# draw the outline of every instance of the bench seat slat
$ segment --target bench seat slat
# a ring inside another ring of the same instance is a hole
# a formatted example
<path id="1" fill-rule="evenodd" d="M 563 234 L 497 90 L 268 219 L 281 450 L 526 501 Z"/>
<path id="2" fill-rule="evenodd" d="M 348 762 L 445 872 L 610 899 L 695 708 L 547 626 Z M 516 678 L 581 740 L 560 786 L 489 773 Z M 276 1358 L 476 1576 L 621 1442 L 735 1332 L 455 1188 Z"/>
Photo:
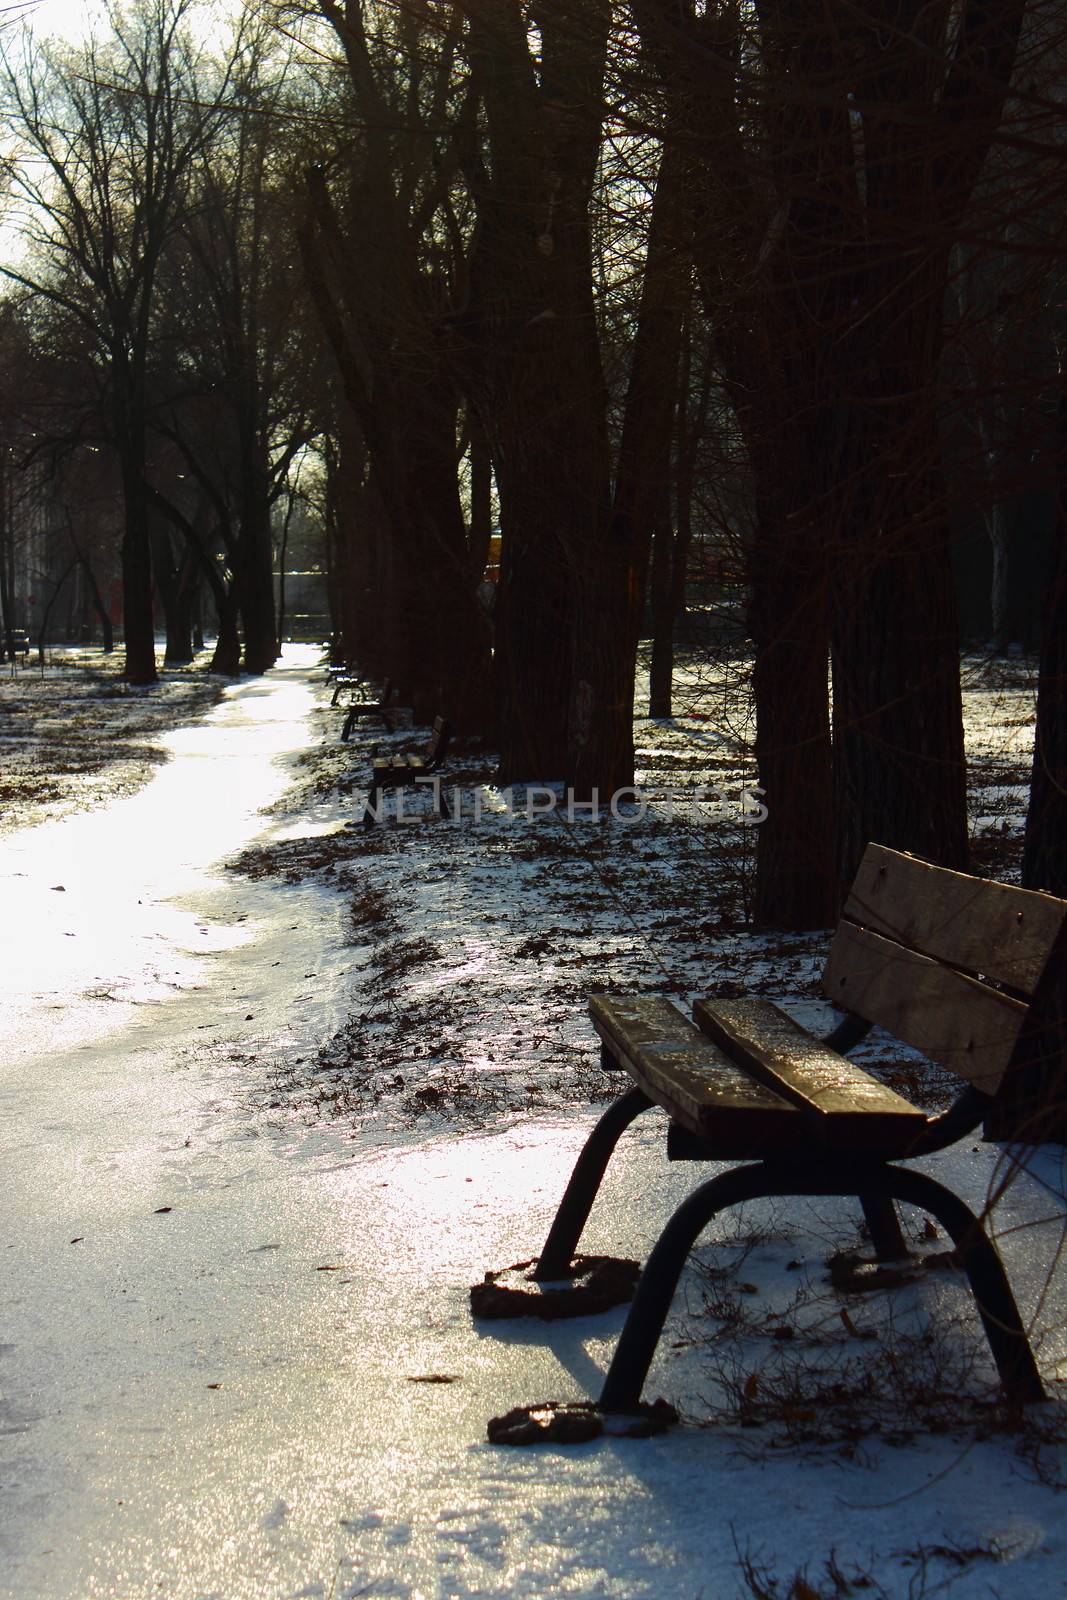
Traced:
<path id="1" fill-rule="evenodd" d="M 926 1114 L 853 1062 L 833 1051 L 772 1002 L 758 997 L 730 999 L 713 998 L 698 1001 L 693 1010 L 698 1025 L 716 1043 L 758 1079 L 809 1116 L 832 1117 L 850 1128 L 857 1148 L 881 1149 L 896 1142 L 904 1143 L 927 1124 Z"/>
<path id="2" fill-rule="evenodd" d="M 983 880 L 933 865 L 912 856 L 873 843 L 867 847 L 842 913 L 850 921 L 946 963 L 1031 995 L 1034 991 L 1067 918 L 1067 902 L 1045 893 Z"/>
<path id="3" fill-rule="evenodd" d="M 1008 1065 L 1030 1008 L 1025 1004 L 910 949 L 844 921 L 837 930 L 821 985 L 825 994 L 835 1004 L 881 1026 L 988 1094 L 994 1094 Z"/>
<path id="4" fill-rule="evenodd" d="M 762 1086 L 733 1063 L 664 996 L 595 996 L 590 999 L 590 1017 L 607 1050 L 619 1060 L 641 1088 L 677 1122 L 730 1155 L 762 1155 L 794 1149 L 800 1130 L 798 1113 L 780 1096 Z"/>
<path id="5" fill-rule="evenodd" d="M 426 764 L 424 758 L 418 755 L 411 755 L 401 752 L 389 757 L 374 757 L 373 762 L 374 773 L 394 773 L 406 776 L 413 774 L 419 774 L 426 770 Z"/>

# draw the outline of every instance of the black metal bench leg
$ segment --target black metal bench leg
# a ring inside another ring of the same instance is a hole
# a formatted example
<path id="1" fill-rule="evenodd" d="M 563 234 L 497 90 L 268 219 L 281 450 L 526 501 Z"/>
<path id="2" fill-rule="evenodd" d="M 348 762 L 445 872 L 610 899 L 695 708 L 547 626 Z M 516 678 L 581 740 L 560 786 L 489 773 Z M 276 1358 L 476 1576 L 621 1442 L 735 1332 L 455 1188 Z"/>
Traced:
<path id="1" fill-rule="evenodd" d="M 365 803 L 362 822 L 365 827 L 369 827 L 379 820 L 380 790 L 372 785 Z"/>
<path id="2" fill-rule="evenodd" d="M 604 1412 L 622 1412 L 636 1408 L 677 1284 L 692 1245 L 718 1212 L 763 1195 L 783 1192 L 779 1180 L 762 1164 L 734 1169 L 699 1186 L 673 1214 L 648 1258 L 604 1383 L 598 1406 Z"/>
<path id="3" fill-rule="evenodd" d="M 892 1199 L 883 1194 L 862 1193 L 859 1197 L 878 1261 L 899 1260 L 907 1256 L 909 1252 Z"/>
<path id="4" fill-rule="evenodd" d="M 960 1198 L 925 1174 L 909 1169 L 889 1167 L 885 1168 L 886 1192 L 933 1215 L 946 1229 L 960 1255 L 1004 1389 L 1012 1400 L 1022 1405 L 1047 1399 L 1011 1288 L 996 1249 L 976 1216 Z"/>
<path id="5" fill-rule="evenodd" d="M 684 1263 L 697 1238 L 718 1212 L 745 1201 L 773 1194 L 849 1194 L 844 1173 L 839 1184 L 827 1179 L 827 1175 L 757 1164 L 735 1169 L 700 1186 L 674 1213 L 648 1259 L 604 1384 L 598 1407 L 605 1411 L 627 1411 L 637 1405 Z M 903 1201 L 927 1212 L 941 1223 L 958 1249 L 1004 1389 L 1012 1400 L 1023 1405 L 1047 1399 L 1010 1285 L 997 1252 L 974 1213 L 957 1196 L 923 1173 L 888 1165 L 865 1177 L 864 1199 Z"/>
<path id="6" fill-rule="evenodd" d="M 641 1089 L 634 1088 L 612 1103 L 602 1115 L 586 1140 L 561 1201 L 533 1275 L 535 1281 L 549 1281 L 566 1275 L 611 1156 L 622 1134 L 639 1115 L 653 1104 Z"/>
<path id="7" fill-rule="evenodd" d="M 348 742 L 354 726 L 355 718 L 354 714 L 350 711 L 346 716 L 342 731 L 341 738 L 342 742 Z"/>

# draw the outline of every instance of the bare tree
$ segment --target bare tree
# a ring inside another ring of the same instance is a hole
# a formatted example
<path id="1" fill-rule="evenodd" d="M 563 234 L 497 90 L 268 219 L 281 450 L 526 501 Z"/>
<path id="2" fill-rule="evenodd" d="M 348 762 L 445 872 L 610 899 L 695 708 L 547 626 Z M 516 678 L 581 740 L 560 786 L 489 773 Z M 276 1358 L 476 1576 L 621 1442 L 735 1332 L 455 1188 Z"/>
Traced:
<path id="1" fill-rule="evenodd" d="M 273 504 L 284 495 L 289 467 L 314 434 L 313 347 L 308 338 L 309 311 L 303 299 L 284 131 L 289 60 L 265 29 L 250 29 L 231 69 L 231 105 L 214 139 L 194 158 L 189 177 L 189 199 L 161 263 L 162 302 L 157 320 L 163 370 L 158 375 L 154 424 L 181 451 L 187 468 L 220 505 L 219 530 L 224 537 L 240 610 L 245 670 L 263 672 L 275 661 L 278 647 L 273 580 L 271 517 Z"/>
<path id="2" fill-rule="evenodd" d="M 457 435 L 462 396 L 453 319 L 463 293 L 464 252 L 452 194 L 466 125 L 462 89 L 454 77 L 459 28 L 449 7 L 345 6 L 322 0 L 320 9 L 342 51 L 349 135 L 329 161 L 314 163 L 307 171 L 307 212 L 301 238 L 306 277 L 348 406 L 335 487 L 356 485 L 362 549 L 351 552 L 354 581 L 370 578 L 380 614 L 376 634 L 383 668 L 425 715 L 442 709 L 459 730 L 485 732 L 489 722 L 491 678 L 488 623 L 478 603 L 475 554 L 459 488 Z"/>
<path id="3" fill-rule="evenodd" d="M 120 460 L 125 506 L 122 552 L 127 680 L 146 685 L 156 681 L 147 477 L 148 369 L 160 260 L 184 207 L 191 167 L 217 131 L 228 84 L 226 69 L 212 73 L 184 30 L 192 0 L 144 0 L 128 11 L 112 3 L 105 14 L 109 32 L 73 51 L 28 41 L 20 57 L 5 49 L 0 54 L 8 123 L 18 143 L 11 182 L 19 200 L 25 254 L 20 265 L 3 267 L 7 276 L 62 308 L 79 326 L 86 351 L 102 371 L 107 391 L 110 438 Z"/>

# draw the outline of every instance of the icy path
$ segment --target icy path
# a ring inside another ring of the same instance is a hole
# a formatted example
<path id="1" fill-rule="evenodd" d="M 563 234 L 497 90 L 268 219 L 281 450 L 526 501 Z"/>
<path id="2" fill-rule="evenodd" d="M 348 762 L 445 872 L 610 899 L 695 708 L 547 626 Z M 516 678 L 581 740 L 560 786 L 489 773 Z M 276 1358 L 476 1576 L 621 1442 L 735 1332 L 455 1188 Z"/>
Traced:
<path id="1" fill-rule="evenodd" d="M 268 681 L 237 686 L 205 720 L 169 738 L 174 758 L 137 797 L 0 843 L 2 1108 L 0 1335 L 0 1584 L 20 1600 L 252 1597 L 603 1595 L 715 1600 L 743 1593 L 732 1536 L 788 1575 L 810 1560 L 814 1575 L 831 1549 L 873 1567 L 888 1594 L 906 1596 L 916 1568 L 895 1551 L 984 1540 L 1002 1556 L 963 1571 L 953 1595 L 1062 1596 L 1066 1541 L 1060 1500 L 1013 1475 L 1011 1452 L 994 1442 L 962 1453 L 952 1440 L 873 1452 L 876 1472 L 791 1456 L 743 1462 L 727 1437 L 683 1429 L 656 1442 L 602 1442 L 567 1453 L 499 1451 L 483 1443 L 485 1418 L 519 1401 L 594 1392 L 621 1316 L 484 1337 L 470 1326 L 465 1287 L 484 1271 L 534 1249 L 587 1119 L 385 1149 L 328 1132 L 269 1126 L 241 1097 L 270 1054 L 313 1047 L 342 1014 L 357 955 L 341 941 L 341 904 L 327 891 L 234 879 L 217 870 L 220 858 L 270 831 L 255 811 L 283 791 L 288 761 L 310 742 L 311 662 L 297 651 Z M 651 1129 L 620 1158 L 588 1245 L 640 1252 L 689 1178 L 650 1152 Z M 666 1353 L 649 1392 L 679 1393 L 676 1353 Z M 989 1177 L 984 1157 L 961 1180 L 975 1190 Z M 454 1383 L 412 1383 L 434 1373 Z"/>

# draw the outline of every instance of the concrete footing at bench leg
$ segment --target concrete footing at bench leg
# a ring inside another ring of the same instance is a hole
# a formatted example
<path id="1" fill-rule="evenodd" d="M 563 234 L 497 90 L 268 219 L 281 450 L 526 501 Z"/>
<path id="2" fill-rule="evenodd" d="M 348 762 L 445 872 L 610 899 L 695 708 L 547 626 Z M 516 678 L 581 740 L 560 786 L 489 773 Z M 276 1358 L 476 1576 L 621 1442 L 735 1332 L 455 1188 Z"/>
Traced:
<path id="1" fill-rule="evenodd" d="M 635 1088 L 614 1101 L 601 1116 L 585 1143 L 561 1201 L 533 1275 L 538 1282 L 562 1278 L 569 1267 L 611 1156 L 622 1134 L 640 1113 L 648 1109 L 652 1103 L 642 1090 Z"/>

